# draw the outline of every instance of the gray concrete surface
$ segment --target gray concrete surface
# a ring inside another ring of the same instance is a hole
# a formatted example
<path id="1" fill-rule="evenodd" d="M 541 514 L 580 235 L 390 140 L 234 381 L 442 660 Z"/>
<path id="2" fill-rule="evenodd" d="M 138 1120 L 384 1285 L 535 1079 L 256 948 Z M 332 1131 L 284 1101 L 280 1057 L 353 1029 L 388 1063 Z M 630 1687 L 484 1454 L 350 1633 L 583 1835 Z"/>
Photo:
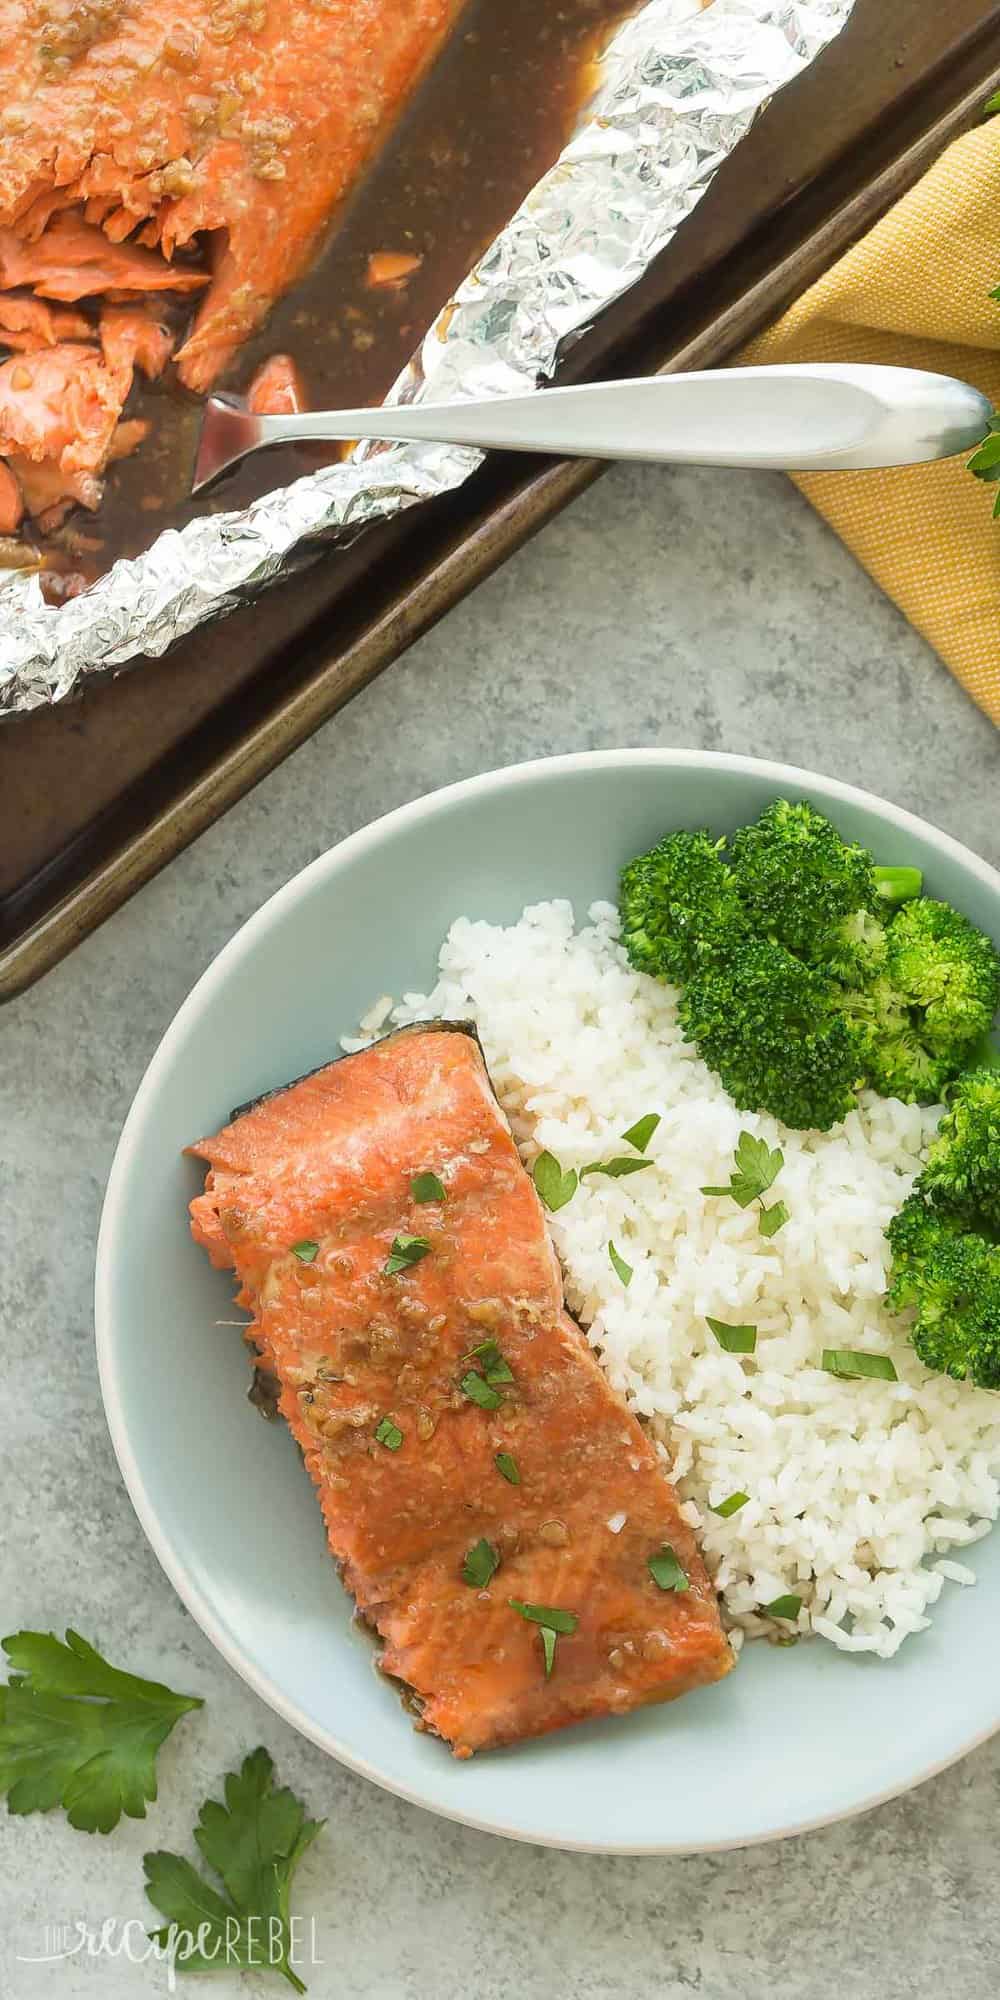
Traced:
<path id="1" fill-rule="evenodd" d="M 1000 1915 L 995 1886 L 1000 1740 L 910 1796 L 866 1817 L 778 1847 L 676 1861 L 543 1854 L 432 1819 L 324 1760 L 260 1703 L 214 1653 L 162 1575 L 127 1502 L 105 1431 L 92 1351 L 91 1276 L 102 1192 L 120 1124 L 158 1037 L 196 976 L 260 901 L 319 851 L 388 808 L 456 777 L 544 752 L 626 744 L 702 745 L 788 758 L 860 783 L 924 814 L 999 862 L 998 736 L 789 486 L 774 476 L 616 470 L 33 991 L 0 1015 L 3 1403 L 0 1485 L 2 1629 L 77 1626 L 124 1662 L 207 1696 L 205 1712 L 183 1724 L 161 1757 L 161 1803 L 107 1840 L 73 1832 L 59 1815 L 0 1821 L 0 1995 L 6 2000 L 166 1992 L 166 1968 L 108 1957 L 28 1964 L 54 1946 L 46 1926 L 147 1918 L 140 1857 L 149 1845 L 187 1848 L 196 1808 L 240 1752 L 262 1741 L 328 1828 L 300 1869 L 295 1906 L 316 1921 L 318 1957 L 306 1980 L 321 2000 L 669 2000 L 695 1991 L 703 1999 L 904 2000 L 945 1991 L 961 2000 L 994 1994 Z M 279 1991 L 275 1981 L 219 1976 L 201 1990 L 225 1996 Z"/>

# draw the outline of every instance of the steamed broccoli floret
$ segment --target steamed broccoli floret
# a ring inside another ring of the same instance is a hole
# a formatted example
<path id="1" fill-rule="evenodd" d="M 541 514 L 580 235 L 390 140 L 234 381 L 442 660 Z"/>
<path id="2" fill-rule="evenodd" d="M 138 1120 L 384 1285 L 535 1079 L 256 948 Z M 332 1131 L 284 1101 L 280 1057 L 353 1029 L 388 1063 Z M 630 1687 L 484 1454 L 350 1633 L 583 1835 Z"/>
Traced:
<path id="1" fill-rule="evenodd" d="M 893 1271 L 886 1302 L 895 1310 L 913 1309 L 916 1315 L 911 1336 L 915 1351 L 927 1367 L 988 1389 L 1000 1389 L 1000 1250 L 982 1236 L 931 1207 L 917 1186 L 886 1232 L 893 1254 Z"/>
<path id="2" fill-rule="evenodd" d="M 623 940 L 631 962 L 638 970 L 678 983 L 691 975 L 705 958 L 725 948 L 746 931 L 746 921 L 722 852 L 723 842 L 702 831 L 672 833 L 647 853 L 630 862 L 622 872 L 619 897 Z"/>
<path id="3" fill-rule="evenodd" d="M 822 968 L 838 980 L 852 987 L 866 987 L 884 974 L 888 960 L 888 942 L 884 925 L 867 910 L 861 910 L 842 920 L 829 935 Z"/>
<path id="4" fill-rule="evenodd" d="M 912 1013 L 887 977 L 877 977 L 870 985 L 847 989 L 839 995 L 835 1004 L 860 1036 L 863 1050 L 862 1063 L 865 1079 L 880 1095 L 898 1098 L 905 1102 L 936 1103 L 955 1072 L 953 1063 L 930 1050 L 922 1039 Z"/>
<path id="5" fill-rule="evenodd" d="M 828 1129 L 852 1109 L 863 1070 L 863 1043 L 851 1024 L 835 1011 L 835 984 L 775 943 L 751 941 L 734 947 L 725 960 L 704 970 L 686 986 L 679 1015 L 686 1037 L 695 1042 L 704 1060 L 715 1070 L 739 1109 L 767 1110 L 793 1128 Z"/>
<path id="6" fill-rule="evenodd" d="M 904 1003 L 916 1011 L 918 1031 L 928 1049 L 951 1062 L 951 1075 L 957 1075 L 978 1039 L 989 1030 L 1000 1002 L 1000 958 L 991 940 L 951 906 L 926 898 L 904 904 L 888 928 L 888 976 Z"/>
<path id="7" fill-rule="evenodd" d="M 849 842 L 809 802 L 777 800 L 727 844 L 706 831 L 674 833 L 624 868 L 620 897 L 623 940 L 634 967 L 689 988 L 681 1010 L 685 1029 L 741 1107 L 771 1111 L 791 1126 L 826 1129 L 850 1111 L 863 1084 L 904 1101 L 934 1102 L 971 1059 L 1000 1002 L 1000 957 L 990 940 L 950 906 L 921 898 L 922 875 L 909 865 L 878 866 L 861 846 Z"/>
<path id="8" fill-rule="evenodd" d="M 955 1082 L 948 1111 L 931 1146 L 919 1185 L 935 1207 L 1000 1233 L 1000 1069 L 985 1067 L 967 1072 Z"/>
<path id="9" fill-rule="evenodd" d="M 841 1009 L 865 1039 L 865 1074 L 870 1085 L 881 1094 L 912 1102 L 936 1102 L 961 1069 L 993 1017 L 1000 994 L 1000 960 L 990 940 L 949 905 L 922 900 L 908 902 L 891 918 L 868 962 L 877 969 L 866 977 L 863 965 L 854 980 L 847 974 Z M 877 920 L 865 919 L 866 928 Z"/>
<path id="10" fill-rule="evenodd" d="M 828 964 L 841 948 L 844 922 L 862 912 L 876 912 L 879 902 L 872 856 L 860 846 L 845 842 L 832 824 L 809 803 L 777 800 L 751 825 L 738 831 L 731 844 L 734 879 L 753 930 L 815 964 Z"/>

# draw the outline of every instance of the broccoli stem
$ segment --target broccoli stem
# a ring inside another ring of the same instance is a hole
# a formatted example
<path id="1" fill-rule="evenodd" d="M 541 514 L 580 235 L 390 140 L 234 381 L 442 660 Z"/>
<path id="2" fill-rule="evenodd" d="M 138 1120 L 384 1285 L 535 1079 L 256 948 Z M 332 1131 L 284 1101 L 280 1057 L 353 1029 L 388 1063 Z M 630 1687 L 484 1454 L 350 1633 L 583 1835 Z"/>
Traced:
<path id="1" fill-rule="evenodd" d="M 914 867 L 902 866 L 876 866 L 873 871 L 879 899 L 893 907 L 918 897 L 922 894 L 923 880 L 922 871 Z"/>

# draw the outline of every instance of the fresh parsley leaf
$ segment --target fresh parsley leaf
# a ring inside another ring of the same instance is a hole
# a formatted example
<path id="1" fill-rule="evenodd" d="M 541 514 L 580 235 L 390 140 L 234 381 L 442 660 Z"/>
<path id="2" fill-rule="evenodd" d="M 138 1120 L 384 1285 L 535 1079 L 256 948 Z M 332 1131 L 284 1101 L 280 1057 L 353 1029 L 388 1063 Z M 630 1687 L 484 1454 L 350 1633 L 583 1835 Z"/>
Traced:
<path id="1" fill-rule="evenodd" d="M 748 1354 L 755 1352 L 757 1337 L 757 1328 L 750 1324 L 730 1324 L 706 1315 L 706 1322 L 722 1348 L 727 1352 L 733 1354 Z"/>
<path id="2" fill-rule="evenodd" d="M 682 1593 L 689 1589 L 689 1579 L 672 1548 L 665 1544 L 661 1549 L 648 1558 L 647 1567 L 661 1590 Z"/>
<path id="3" fill-rule="evenodd" d="M 491 1411 L 500 1407 L 503 1402 L 502 1396 L 489 1384 L 478 1370 L 470 1370 L 461 1379 L 460 1386 L 464 1394 L 482 1409 Z"/>
<path id="4" fill-rule="evenodd" d="M 402 1431 L 388 1416 L 384 1416 L 379 1423 L 374 1434 L 376 1440 L 392 1452 L 398 1450 L 402 1444 L 404 1435 Z"/>
<path id="5" fill-rule="evenodd" d="M 392 1242 L 389 1258 L 383 1268 L 384 1275 L 395 1275 L 414 1266 L 428 1254 L 431 1248 L 429 1240 L 420 1236 L 404 1235 L 397 1235 Z"/>
<path id="6" fill-rule="evenodd" d="M 750 1496 L 738 1490 L 710 1509 L 715 1515 L 726 1520 L 742 1509 L 748 1502 Z"/>
<path id="7" fill-rule="evenodd" d="M 11 1814 L 26 1814 L 62 1806 L 74 1828 L 110 1833 L 123 1813 L 133 1818 L 145 1818 L 145 1802 L 157 1799 L 155 1755 L 182 1715 L 203 1705 L 200 1698 L 177 1694 L 162 1684 L 136 1677 L 112 1666 L 72 1628 L 62 1642 L 52 1634 L 21 1631 L 1 1641 L 15 1675 L 0 1691 L 0 1793 L 6 1792 Z"/>
<path id="8" fill-rule="evenodd" d="M 1000 429 L 1000 412 L 995 410 L 990 420 L 989 433 L 967 462 L 968 470 L 984 482 L 993 483 L 1000 481 L 1000 438 L 997 434 Z M 992 510 L 994 518 L 1000 518 L 1000 492 L 997 492 Z M 1000 303 L 1000 285 L 987 295 L 993 300 Z M 988 113 L 1000 103 L 1000 92 L 995 99 L 991 99 L 987 109 Z"/>
<path id="9" fill-rule="evenodd" d="M 770 1188 L 784 1164 L 782 1152 L 778 1149 L 771 1150 L 764 1139 L 755 1137 L 747 1130 L 740 1132 L 735 1152 L 737 1174 L 751 1191 L 751 1199 L 758 1198 Z"/>
<path id="10" fill-rule="evenodd" d="M 510 1484 L 516 1486 L 521 1483 L 520 1472 L 516 1461 L 511 1454 L 501 1451 L 495 1454 L 494 1462 L 502 1477 Z"/>
<path id="11" fill-rule="evenodd" d="M 530 1604 L 511 1598 L 508 1603 L 524 1620 L 546 1627 L 556 1634 L 571 1635 L 576 1631 L 578 1624 L 577 1615 L 557 1607 L 552 1607 Z"/>
<path id="12" fill-rule="evenodd" d="M 514 1374 L 495 1340 L 489 1338 L 473 1349 L 466 1358 L 470 1360 L 478 1359 L 486 1381 L 492 1385 L 512 1383 L 515 1379 Z"/>
<path id="13" fill-rule="evenodd" d="M 542 1625 L 539 1630 L 543 1649 L 545 1678 L 550 1678 L 554 1665 L 558 1633 L 551 1627 Z"/>
<path id="14" fill-rule="evenodd" d="M 763 1608 L 764 1613 L 772 1617 L 793 1620 L 797 1618 L 801 1609 L 802 1601 L 801 1597 L 794 1593 L 786 1593 L 780 1595 L 767 1604 Z"/>
<path id="15" fill-rule="evenodd" d="M 312 1264 L 318 1254 L 319 1245 L 315 1242 L 308 1240 L 304 1240 L 292 1245 L 292 1253 L 297 1259 L 305 1264 Z"/>
<path id="16" fill-rule="evenodd" d="M 575 1170 L 571 1169 L 564 1173 L 559 1163 L 549 1151 L 542 1151 L 534 1162 L 532 1176 L 536 1190 L 545 1207 L 555 1213 L 567 1204 L 576 1191 L 579 1178 Z"/>
<path id="17" fill-rule="evenodd" d="M 824 1349 L 821 1366 L 825 1371 L 843 1379 L 865 1378 L 892 1381 L 898 1381 L 897 1369 L 889 1356 L 874 1352 Z"/>
<path id="18" fill-rule="evenodd" d="M 469 1550 L 464 1560 L 461 1573 L 465 1584 L 481 1589 L 488 1584 L 500 1565 L 500 1554 L 496 1547 L 483 1537 Z"/>
<path id="19" fill-rule="evenodd" d="M 652 1137 L 661 1121 L 660 1114 L 650 1113 L 645 1115 L 621 1135 L 625 1142 L 635 1147 L 639 1153 L 645 1153 Z"/>
<path id="20" fill-rule="evenodd" d="M 437 1175 L 432 1172 L 423 1172 L 412 1179 L 410 1184 L 412 1197 L 417 1204 L 425 1204 L 443 1201 L 446 1197 L 446 1191 L 443 1184 Z"/>
<path id="21" fill-rule="evenodd" d="M 633 1274 L 633 1268 L 619 1254 L 612 1240 L 608 1244 L 609 1258 L 612 1266 L 623 1285 L 627 1288 L 631 1281 Z"/>
<path id="22" fill-rule="evenodd" d="M 760 1234 L 768 1239 L 773 1238 L 789 1219 L 789 1212 L 784 1201 L 779 1201 L 768 1207 L 761 1204 L 759 1226 Z"/>
<path id="23" fill-rule="evenodd" d="M 646 1157 L 622 1156 L 606 1162 L 594 1162 L 581 1169 L 581 1179 L 587 1175 L 598 1174 L 613 1178 L 622 1178 L 643 1170 L 655 1164 Z"/>
<path id="24" fill-rule="evenodd" d="M 167 1850 L 144 1855 L 147 1896 L 169 1923 L 150 1935 L 183 1970 L 268 1969 L 280 1972 L 298 1994 L 307 1991 L 288 1958 L 291 1944 L 290 1888 L 298 1862 L 324 1823 L 307 1820 L 302 1802 L 287 1788 L 273 1789 L 273 1763 L 266 1749 L 258 1748 L 224 1781 L 225 1804 L 210 1798 L 203 1803 L 194 1837 L 203 1858 L 223 1886 L 221 1890 L 188 1860 Z"/>
<path id="25" fill-rule="evenodd" d="M 763 1204 L 762 1195 L 770 1188 L 785 1162 L 780 1149 L 770 1149 L 765 1140 L 756 1138 L 747 1130 L 740 1133 L 734 1155 L 736 1167 L 728 1184 L 703 1186 L 700 1191 L 707 1196 L 730 1197 L 744 1210 L 755 1201 L 761 1201 L 761 1233 L 767 1237 L 774 1236 L 788 1218 L 788 1210 L 781 1201 L 767 1208 Z"/>
<path id="26" fill-rule="evenodd" d="M 968 468 L 976 476 L 992 482 L 1000 476 L 1000 435 L 993 429 L 978 447 L 968 462 Z M 996 297 L 997 293 L 990 296 Z"/>

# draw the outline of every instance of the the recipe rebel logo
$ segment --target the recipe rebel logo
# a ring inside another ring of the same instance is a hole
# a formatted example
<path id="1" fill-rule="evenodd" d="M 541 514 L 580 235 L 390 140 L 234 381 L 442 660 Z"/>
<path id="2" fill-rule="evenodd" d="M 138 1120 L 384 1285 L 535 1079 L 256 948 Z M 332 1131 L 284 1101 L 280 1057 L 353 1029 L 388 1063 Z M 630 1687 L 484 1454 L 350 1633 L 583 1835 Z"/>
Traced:
<path id="1" fill-rule="evenodd" d="M 148 1932 L 142 1919 L 110 1916 L 95 1925 L 80 1919 L 44 1925 L 39 1950 L 15 1952 L 15 1962 L 22 1965 L 54 1964 L 72 1959 L 124 1960 L 133 1965 L 161 1962 L 166 1967 L 166 1991 L 176 1993 L 178 1970 L 195 1969 L 259 1970 L 323 1966 L 325 1962 L 318 1951 L 316 1919 L 291 1916 L 283 1922 L 278 1918 L 251 1917 L 234 1918 L 225 1924 L 207 1923 L 195 1933 L 170 1924 L 154 1935 Z"/>

